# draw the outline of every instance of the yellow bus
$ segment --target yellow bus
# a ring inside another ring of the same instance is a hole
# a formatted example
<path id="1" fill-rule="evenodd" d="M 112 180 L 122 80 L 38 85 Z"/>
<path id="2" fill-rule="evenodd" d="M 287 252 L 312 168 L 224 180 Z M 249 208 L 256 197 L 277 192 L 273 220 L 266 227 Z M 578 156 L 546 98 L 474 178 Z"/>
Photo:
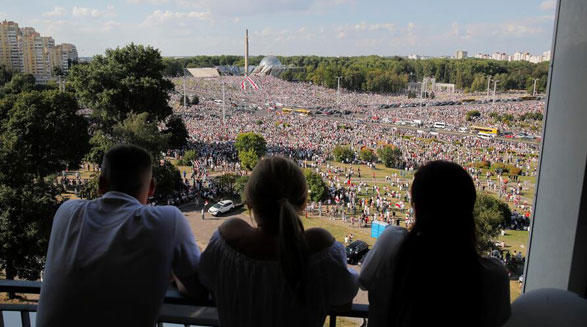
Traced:
<path id="1" fill-rule="evenodd" d="M 283 114 L 291 114 L 293 110 L 290 108 L 283 108 L 282 111 Z"/>
<path id="2" fill-rule="evenodd" d="M 297 109 L 296 111 L 295 109 L 295 113 L 300 115 L 303 116 L 309 116 L 311 115 L 311 111 L 306 109 Z"/>
<path id="3" fill-rule="evenodd" d="M 497 128 L 485 127 L 476 126 L 472 126 L 471 129 L 476 131 L 477 133 L 488 134 L 496 136 L 499 134 L 499 130 Z"/>

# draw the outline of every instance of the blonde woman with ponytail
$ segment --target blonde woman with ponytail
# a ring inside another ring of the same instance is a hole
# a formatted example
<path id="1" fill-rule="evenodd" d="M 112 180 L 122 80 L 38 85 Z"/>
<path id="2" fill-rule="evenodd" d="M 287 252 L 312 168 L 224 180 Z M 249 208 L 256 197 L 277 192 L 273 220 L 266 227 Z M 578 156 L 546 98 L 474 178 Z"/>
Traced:
<path id="1" fill-rule="evenodd" d="M 350 303 L 357 293 L 358 285 L 356 272 L 347 268 L 344 248 L 327 230 L 316 228 L 305 230 L 299 216 L 307 203 L 308 191 L 304 175 L 293 161 L 278 156 L 263 158 L 254 169 L 245 188 L 244 196 L 257 226 L 252 226 L 242 219 L 234 218 L 223 223 L 212 237 L 201 258 L 200 267 L 200 279 L 211 291 L 217 304 L 221 326 L 322 326 L 329 308 Z"/>

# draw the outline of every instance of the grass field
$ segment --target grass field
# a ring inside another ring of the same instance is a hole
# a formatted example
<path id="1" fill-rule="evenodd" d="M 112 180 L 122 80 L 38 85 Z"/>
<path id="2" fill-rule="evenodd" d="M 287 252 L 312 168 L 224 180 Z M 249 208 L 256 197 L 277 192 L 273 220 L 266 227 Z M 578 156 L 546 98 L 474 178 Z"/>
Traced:
<path id="1" fill-rule="evenodd" d="M 514 250 L 519 252 L 521 251 L 524 257 L 526 255 L 528 243 L 529 231 L 507 230 L 504 236 L 498 236 L 498 240 L 506 243 L 505 249 L 509 250 L 513 253 Z"/>
<path id="2" fill-rule="evenodd" d="M 357 228 L 348 226 L 348 224 L 341 221 L 332 221 L 327 218 L 302 218 L 302 221 L 306 229 L 314 227 L 319 227 L 323 228 L 327 230 L 334 236 L 336 240 L 344 244 L 344 239 L 345 235 L 352 233 L 354 237 L 354 240 L 362 240 L 366 242 L 371 246 L 375 243 L 375 239 L 370 236 L 371 233 L 370 228 Z"/>

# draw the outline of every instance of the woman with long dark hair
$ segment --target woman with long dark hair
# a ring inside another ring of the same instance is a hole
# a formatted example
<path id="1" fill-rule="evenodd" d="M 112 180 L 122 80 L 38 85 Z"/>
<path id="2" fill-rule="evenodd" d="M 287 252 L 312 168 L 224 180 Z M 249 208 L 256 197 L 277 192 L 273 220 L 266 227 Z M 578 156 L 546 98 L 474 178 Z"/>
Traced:
<path id="1" fill-rule="evenodd" d="M 415 175 L 411 190 L 411 198 L 416 222 L 409 232 L 399 227 L 388 227 L 382 234 L 364 261 L 359 280 L 361 287 L 369 291 L 369 326 L 417 326 L 440 325 L 463 326 L 499 326 L 506 321 L 510 313 L 508 273 L 498 260 L 482 258 L 476 250 L 476 233 L 473 212 L 476 199 L 476 190 L 470 175 L 457 164 L 445 161 L 433 161 L 420 168 Z"/>
<path id="2" fill-rule="evenodd" d="M 212 237 L 202 256 L 199 268 L 201 281 L 212 293 L 217 304 L 220 322 L 223 327 L 230 326 L 322 326 L 329 307 L 351 303 L 358 289 L 357 273 L 346 267 L 346 256 L 343 245 L 335 241 L 331 234 L 325 230 L 314 228 L 305 231 L 299 216 L 307 203 L 308 189 L 304 175 L 294 162 L 279 156 L 263 158 L 255 167 L 245 187 L 244 196 L 256 223 L 256 228 L 240 218 L 231 219 L 222 224 Z"/>

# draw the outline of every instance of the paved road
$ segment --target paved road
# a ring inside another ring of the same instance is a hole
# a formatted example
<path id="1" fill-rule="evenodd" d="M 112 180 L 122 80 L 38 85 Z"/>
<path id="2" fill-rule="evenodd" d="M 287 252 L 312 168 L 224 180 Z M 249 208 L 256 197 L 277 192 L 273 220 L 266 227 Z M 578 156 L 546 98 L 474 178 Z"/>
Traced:
<path id="1" fill-rule="evenodd" d="M 426 132 L 437 132 L 440 134 L 452 135 L 465 136 L 478 136 L 478 134 L 469 132 L 465 133 L 451 130 L 430 128 L 426 127 L 417 127 L 405 125 L 399 125 L 391 123 L 373 122 L 365 122 L 365 124 L 377 125 L 381 126 L 407 130 L 422 130 Z M 331 115 L 330 116 L 324 115 L 317 115 L 313 116 L 318 119 L 335 120 L 345 122 L 356 122 L 357 116 L 352 118 L 348 116 L 343 116 L 339 117 Z M 500 137 L 496 137 L 496 139 L 509 142 L 517 143 L 540 144 L 540 141 L 527 139 L 521 139 Z M 363 119 L 365 115 L 357 117 L 363 117 L 357 119 Z"/>

